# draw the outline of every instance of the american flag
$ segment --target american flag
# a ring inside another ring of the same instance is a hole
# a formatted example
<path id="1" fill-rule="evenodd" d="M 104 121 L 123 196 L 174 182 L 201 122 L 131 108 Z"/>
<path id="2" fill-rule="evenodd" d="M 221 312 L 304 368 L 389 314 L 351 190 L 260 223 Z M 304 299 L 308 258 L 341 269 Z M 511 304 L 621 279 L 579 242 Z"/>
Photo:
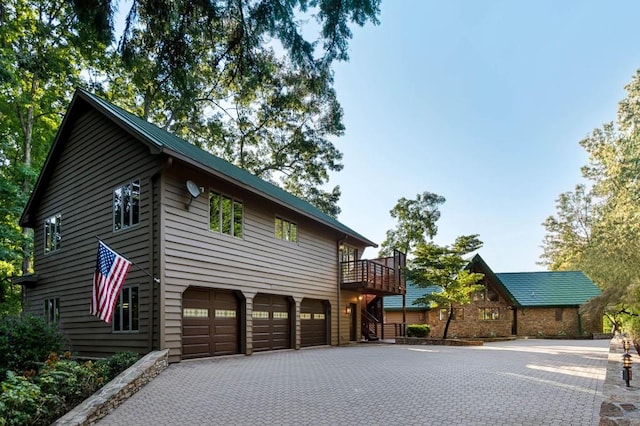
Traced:
<path id="1" fill-rule="evenodd" d="M 93 290 L 90 313 L 109 323 L 111 322 L 116 303 L 122 287 L 132 263 L 118 254 L 100 240 L 98 250 L 96 266 L 93 282 Z"/>

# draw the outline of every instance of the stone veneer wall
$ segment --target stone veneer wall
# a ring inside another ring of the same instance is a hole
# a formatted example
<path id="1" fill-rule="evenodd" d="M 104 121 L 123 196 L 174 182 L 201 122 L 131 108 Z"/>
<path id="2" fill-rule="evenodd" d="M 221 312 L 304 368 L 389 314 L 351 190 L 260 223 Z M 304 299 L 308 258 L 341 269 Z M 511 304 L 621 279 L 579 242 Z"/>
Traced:
<path id="1" fill-rule="evenodd" d="M 511 336 L 512 332 L 513 311 L 507 308 L 507 305 L 501 297 L 499 301 L 474 301 L 467 305 L 455 307 L 463 309 L 463 318 L 452 320 L 449 327 L 447 337 L 451 338 L 455 337 L 460 338 L 502 337 Z M 428 318 L 426 322 L 431 326 L 431 331 L 430 335 L 434 337 L 442 337 L 446 323 L 446 318 L 441 320 L 438 308 L 428 311 Z M 499 318 L 495 320 L 484 320 L 479 318 L 479 308 L 499 308 Z"/>
<path id="2" fill-rule="evenodd" d="M 599 426 L 610 426 L 619 425 L 621 426 L 640 425 L 640 363 L 636 352 L 633 347 L 630 351 L 633 357 L 632 373 L 635 367 L 635 376 L 630 383 L 631 387 L 626 387 L 626 383 L 622 380 L 622 356 L 624 352 L 621 339 L 616 337 L 611 340 L 605 380 L 603 388 L 604 401 L 601 405 Z"/>
<path id="3" fill-rule="evenodd" d="M 133 365 L 104 386 L 93 395 L 55 422 L 51 426 L 73 425 L 92 425 L 118 406 L 164 370 L 168 365 L 168 350 L 150 352 Z"/>

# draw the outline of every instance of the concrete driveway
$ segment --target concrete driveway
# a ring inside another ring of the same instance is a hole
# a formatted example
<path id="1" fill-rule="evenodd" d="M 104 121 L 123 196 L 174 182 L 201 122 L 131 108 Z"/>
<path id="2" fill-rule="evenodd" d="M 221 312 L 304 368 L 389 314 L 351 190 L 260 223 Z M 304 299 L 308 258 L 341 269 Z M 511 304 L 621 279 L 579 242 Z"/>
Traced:
<path id="1" fill-rule="evenodd" d="M 481 347 L 416 346 L 367 344 L 336 348 L 319 348 L 190 361 L 172 365 L 143 389 L 102 420 L 99 425 L 329 425 L 597 425 L 608 350 L 608 340 L 519 340 L 507 342 L 487 343 Z"/>

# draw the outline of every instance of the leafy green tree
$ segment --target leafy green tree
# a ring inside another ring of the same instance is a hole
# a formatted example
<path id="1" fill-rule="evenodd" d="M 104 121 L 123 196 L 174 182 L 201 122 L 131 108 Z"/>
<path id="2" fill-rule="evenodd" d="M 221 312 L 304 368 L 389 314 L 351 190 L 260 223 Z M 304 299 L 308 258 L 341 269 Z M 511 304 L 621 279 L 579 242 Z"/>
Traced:
<path id="1" fill-rule="evenodd" d="M 558 202 L 556 215 L 545 222 L 547 233 L 543 246 L 544 263 L 555 269 L 581 269 L 603 289 L 602 295 L 593 299 L 583 309 L 584 314 L 601 315 L 603 311 L 618 325 L 622 316 L 626 316 L 630 333 L 640 335 L 635 318 L 640 311 L 640 197 L 640 127 L 640 72 L 637 72 L 626 87 L 627 95 L 619 104 L 617 123 L 610 122 L 595 130 L 579 143 L 589 155 L 588 163 L 582 168 L 583 176 L 591 181 L 590 191 L 579 185 L 573 194 L 562 194 Z"/>
<path id="2" fill-rule="evenodd" d="M 28 273 L 31 268 L 31 233 L 25 229 L 18 235 L 16 225 L 21 212 L 48 151 L 73 88 L 79 84 L 81 71 L 94 51 L 100 52 L 101 45 L 89 37 L 81 40 L 79 36 L 82 26 L 76 19 L 70 4 L 62 0 L 11 0 L 0 6 L 0 120 L 2 124 L 0 132 L 0 193 L 2 204 L 0 211 L 0 262 L 3 266 L 0 271 L 0 282 L 7 283 L 5 274 Z M 7 295 L 7 285 L 3 284 L 3 292 Z"/>
<path id="3" fill-rule="evenodd" d="M 483 274 L 470 271 L 467 267 L 469 263 L 468 255 L 482 247 L 482 242 L 478 239 L 478 235 L 469 235 L 465 236 L 459 236 L 451 246 L 440 246 L 430 242 L 418 244 L 414 252 L 414 257 L 407 272 L 407 278 L 420 287 L 428 287 L 435 286 L 440 287 L 441 291 L 436 291 L 416 299 L 413 303 L 434 307 L 448 307 L 448 316 L 442 338 L 446 339 L 454 311 L 454 306 L 469 304 L 471 300 L 471 295 L 483 289 L 483 285 L 477 283 L 483 278 Z"/>
<path id="4" fill-rule="evenodd" d="M 424 244 L 435 236 L 437 232 L 437 227 L 436 223 L 441 214 L 438 208 L 445 202 L 445 198 L 437 194 L 425 191 L 421 194 L 417 194 L 415 201 L 404 197 L 400 198 L 397 203 L 390 212 L 391 217 L 397 220 L 396 228 L 387 231 L 385 240 L 381 243 L 380 255 L 387 256 L 391 254 L 394 249 L 402 252 L 408 254 L 419 244 Z"/>
<path id="5" fill-rule="evenodd" d="M 552 270 L 559 270 L 580 269 L 581 259 L 589 246 L 596 206 L 594 205 L 593 196 L 589 193 L 584 185 L 577 185 L 574 192 L 562 193 L 556 201 L 556 216 L 549 216 L 542 225 L 547 229 L 542 246 L 543 250 L 541 264 L 548 266 Z"/>
<path id="6" fill-rule="evenodd" d="M 348 60 L 348 41 L 352 36 L 349 24 L 378 23 L 379 0 L 366 0 L 353 3 L 340 0 L 323 1 L 241 0 L 236 2 L 180 0 L 176 1 L 136 0 L 128 11 L 125 28 L 118 45 L 119 56 L 113 56 L 111 62 L 117 72 L 106 72 L 95 81 L 104 87 L 104 94 L 114 102 L 257 175 L 278 185 L 311 202 L 329 214 L 338 215 L 339 186 L 327 191 L 321 188 L 328 180 L 330 171 L 340 171 L 342 155 L 329 140 L 343 134 L 342 111 L 333 90 L 332 62 Z M 76 0 L 74 4 L 82 20 L 93 23 L 99 35 L 105 33 L 115 36 L 110 18 L 114 6 L 113 2 L 87 2 Z M 317 36 L 313 37 L 310 29 L 319 29 Z"/>

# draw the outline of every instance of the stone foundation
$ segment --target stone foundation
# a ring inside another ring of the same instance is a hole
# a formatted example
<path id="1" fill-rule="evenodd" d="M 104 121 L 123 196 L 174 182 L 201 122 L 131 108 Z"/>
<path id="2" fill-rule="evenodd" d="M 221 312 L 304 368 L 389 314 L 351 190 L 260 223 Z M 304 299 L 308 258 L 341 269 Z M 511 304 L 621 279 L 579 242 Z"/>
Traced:
<path id="1" fill-rule="evenodd" d="M 125 401 L 132 395 L 168 367 L 168 350 L 150 352 L 149 353 L 100 389 L 90 397 L 55 422 L 54 426 L 70 425 L 79 426 L 91 425 L 95 423 Z"/>
<path id="2" fill-rule="evenodd" d="M 409 337 L 395 337 L 395 344 L 420 345 L 434 345 L 457 346 L 482 346 L 484 341 L 478 340 L 449 339 L 426 338 Z"/>

